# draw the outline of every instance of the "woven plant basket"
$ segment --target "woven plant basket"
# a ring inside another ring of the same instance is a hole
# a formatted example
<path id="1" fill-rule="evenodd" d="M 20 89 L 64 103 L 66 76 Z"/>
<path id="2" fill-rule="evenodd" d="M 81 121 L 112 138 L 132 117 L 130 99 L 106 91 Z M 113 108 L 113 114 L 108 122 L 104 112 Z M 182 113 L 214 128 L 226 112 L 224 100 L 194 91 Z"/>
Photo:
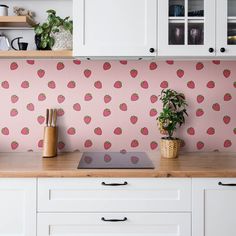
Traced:
<path id="1" fill-rule="evenodd" d="M 169 159 L 177 158 L 178 156 L 179 151 L 181 142 L 179 139 L 171 140 L 165 139 L 161 139 L 160 145 L 161 147 L 161 156 L 165 158 L 171 158 Z"/>

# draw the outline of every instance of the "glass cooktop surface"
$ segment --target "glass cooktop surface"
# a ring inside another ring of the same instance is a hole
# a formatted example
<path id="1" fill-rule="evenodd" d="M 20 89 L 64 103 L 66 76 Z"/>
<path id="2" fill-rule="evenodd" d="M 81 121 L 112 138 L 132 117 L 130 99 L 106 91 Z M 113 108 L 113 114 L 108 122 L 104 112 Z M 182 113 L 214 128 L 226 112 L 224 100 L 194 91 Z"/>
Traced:
<path id="1" fill-rule="evenodd" d="M 78 169 L 154 169 L 154 166 L 152 162 L 149 158 L 147 154 L 143 152 L 128 152 L 124 153 L 118 152 L 85 152 L 83 154 L 79 164 Z"/>

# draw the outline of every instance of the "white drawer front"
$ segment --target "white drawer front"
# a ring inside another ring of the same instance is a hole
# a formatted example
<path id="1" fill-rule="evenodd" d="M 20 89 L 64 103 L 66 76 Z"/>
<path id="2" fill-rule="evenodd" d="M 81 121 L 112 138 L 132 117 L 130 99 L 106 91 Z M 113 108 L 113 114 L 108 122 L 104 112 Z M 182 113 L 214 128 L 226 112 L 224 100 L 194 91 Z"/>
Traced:
<path id="1" fill-rule="evenodd" d="M 111 178 L 107 179 L 93 178 L 76 179 L 73 178 L 69 179 L 38 179 L 38 211 L 43 212 L 153 212 L 186 211 L 191 211 L 191 179 L 176 179 L 140 178 L 131 178 L 123 179 Z M 108 185 L 112 183 L 121 184 L 127 182 L 127 185 L 113 186 L 102 185 L 103 182 Z"/>
<path id="2" fill-rule="evenodd" d="M 77 235 L 82 236 L 105 236 L 103 235 L 112 236 L 159 236 L 191 236 L 191 213 L 117 213 L 71 213 L 38 213 L 38 236 L 73 236 Z M 127 218 L 127 220 L 123 222 L 106 222 L 102 221 L 102 216 L 106 219 L 122 219 Z"/>

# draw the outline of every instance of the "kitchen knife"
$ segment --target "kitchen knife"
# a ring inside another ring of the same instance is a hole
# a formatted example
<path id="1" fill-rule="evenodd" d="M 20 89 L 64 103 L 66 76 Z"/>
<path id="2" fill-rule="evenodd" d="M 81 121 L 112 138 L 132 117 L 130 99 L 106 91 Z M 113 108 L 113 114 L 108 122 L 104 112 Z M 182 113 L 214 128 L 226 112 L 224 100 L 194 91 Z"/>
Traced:
<path id="1" fill-rule="evenodd" d="M 53 126 L 56 127 L 57 117 L 57 109 L 54 109 L 53 114 Z"/>
<path id="2" fill-rule="evenodd" d="M 48 126 L 49 116 L 49 109 L 46 109 L 46 126 Z"/>
<path id="3" fill-rule="evenodd" d="M 49 125 L 51 128 L 52 124 L 53 110 L 54 109 L 50 109 L 49 116 Z"/>

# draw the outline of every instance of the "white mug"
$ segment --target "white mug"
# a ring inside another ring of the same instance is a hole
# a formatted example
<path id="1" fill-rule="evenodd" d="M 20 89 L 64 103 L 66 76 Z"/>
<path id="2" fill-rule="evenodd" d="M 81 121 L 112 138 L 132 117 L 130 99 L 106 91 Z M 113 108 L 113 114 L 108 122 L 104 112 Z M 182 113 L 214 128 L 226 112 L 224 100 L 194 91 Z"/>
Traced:
<path id="1" fill-rule="evenodd" d="M 10 8 L 6 5 L 4 5 L 0 4 L 0 16 L 8 16 L 8 8 Z"/>

